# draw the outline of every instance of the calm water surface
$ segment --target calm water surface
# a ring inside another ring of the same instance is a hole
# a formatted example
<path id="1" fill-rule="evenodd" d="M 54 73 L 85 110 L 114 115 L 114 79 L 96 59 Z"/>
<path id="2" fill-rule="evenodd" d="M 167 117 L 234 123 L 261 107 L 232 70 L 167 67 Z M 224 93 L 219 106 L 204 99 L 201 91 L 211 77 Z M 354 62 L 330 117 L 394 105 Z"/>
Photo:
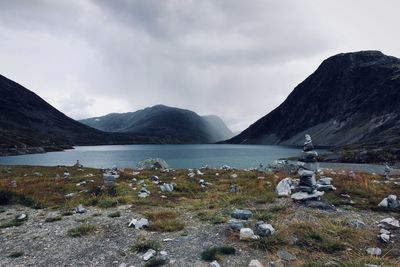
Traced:
<path id="1" fill-rule="evenodd" d="M 251 145 L 215 145 L 123 145 L 101 146 L 85 146 L 75 147 L 75 149 L 62 152 L 53 152 L 42 154 L 22 155 L 18 156 L 0 157 L 0 164 L 7 165 L 39 165 L 44 166 L 67 165 L 73 165 L 78 159 L 84 166 L 100 168 L 107 168 L 115 165 L 118 167 L 136 167 L 137 163 L 147 158 L 151 158 L 158 157 L 166 160 L 171 168 L 196 168 L 206 165 L 213 167 L 219 167 L 225 164 L 237 168 L 256 168 L 261 162 L 265 165 L 272 162 L 277 159 L 282 158 L 299 156 L 302 151 L 298 148 L 294 148 L 279 146 Z M 339 168 L 382 173 L 383 167 L 378 165 L 362 164 L 343 164 L 321 163 L 321 167 L 339 169 Z M 320 153 L 326 152 L 326 150 L 316 150 Z"/>

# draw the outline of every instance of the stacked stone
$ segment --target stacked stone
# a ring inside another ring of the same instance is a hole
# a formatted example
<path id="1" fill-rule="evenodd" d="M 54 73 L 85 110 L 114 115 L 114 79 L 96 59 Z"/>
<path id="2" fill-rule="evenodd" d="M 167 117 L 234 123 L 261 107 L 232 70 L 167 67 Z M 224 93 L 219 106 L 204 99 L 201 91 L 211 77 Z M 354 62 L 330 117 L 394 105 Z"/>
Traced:
<path id="1" fill-rule="evenodd" d="M 306 140 L 303 147 L 303 151 L 301 156 L 298 160 L 302 163 L 299 172 L 298 172 L 300 180 L 297 188 L 299 192 L 292 194 L 292 198 L 296 200 L 318 199 L 324 193 L 316 191 L 317 186 L 315 173 L 319 170 L 318 158 L 318 154 L 315 150 L 310 135 L 306 134 L 305 137 Z"/>

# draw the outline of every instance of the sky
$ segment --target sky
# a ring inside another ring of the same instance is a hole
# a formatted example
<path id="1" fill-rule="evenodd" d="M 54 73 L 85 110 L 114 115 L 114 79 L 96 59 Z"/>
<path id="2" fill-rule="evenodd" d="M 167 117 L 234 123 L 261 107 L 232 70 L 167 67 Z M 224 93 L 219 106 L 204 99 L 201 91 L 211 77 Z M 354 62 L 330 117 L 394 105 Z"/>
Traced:
<path id="1" fill-rule="evenodd" d="M 128 112 L 159 104 L 189 109 L 201 115 L 219 115 L 234 132 L 243 130 L 283 102 L 293 89 L 315 70 L 324 59 L 339 53 L 366 50 L 379 50 L 386 54 L 400 57 L 399 11 L 400 1 L 394 0 L 377 1 L 363 0 L 289 0 L 114 0 L 18 0 L 12 1 L 0 0 L 0 74 L 19 83 L 40 96 L 52 105 L 70 117 L 77 119 L 99 116 L 114 112 Z"/>

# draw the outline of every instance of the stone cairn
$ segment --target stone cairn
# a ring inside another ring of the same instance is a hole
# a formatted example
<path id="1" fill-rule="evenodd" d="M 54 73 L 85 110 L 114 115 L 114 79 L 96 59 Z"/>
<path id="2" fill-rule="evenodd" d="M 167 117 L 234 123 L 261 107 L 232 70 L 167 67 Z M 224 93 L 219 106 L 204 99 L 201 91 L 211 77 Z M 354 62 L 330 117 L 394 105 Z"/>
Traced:
<path id="1" fill-rule="evenodd" d="M 319 169 L 318 158 L 318 153 L 314 150 L 314 146 L 310 135 L 306 134 L 305 137 L 305 141 L 302 154 L 298 161 L 302 163 L 298 172 L 300 181 L 297 188 L 297 192 L 291 195 L 291 198 L 295 200 L 299 200 L 320 199 L 324 192 L 317 191 L 316 173 Z"/>

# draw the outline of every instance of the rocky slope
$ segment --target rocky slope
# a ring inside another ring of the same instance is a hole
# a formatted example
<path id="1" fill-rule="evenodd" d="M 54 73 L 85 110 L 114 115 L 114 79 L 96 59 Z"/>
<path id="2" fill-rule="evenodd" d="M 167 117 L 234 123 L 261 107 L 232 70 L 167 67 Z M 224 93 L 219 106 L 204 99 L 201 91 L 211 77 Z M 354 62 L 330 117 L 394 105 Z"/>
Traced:
<path id="1" fill-rule="evenodd" d="M 311 135 L 315 144 L 321 146 L 331 146 L 358 145 L 373 147 L 400 146 L 400 90 L 400 59 L 385 55 L 378 51 L 362 51 L 360 52 L 339 54 L 326 59 L 313 74 L 297 86 L 282 104 L 274 110 L 256 122 L 240 134 L 226 142 L 231 143 L 272 144 L 293 145 L 302 145 L 305 132 Z"/>
<path id="2" fill-rule="evenodd" d="M 114 113 L 99 117 L 85 119 L 80 121 L 87 125 L 103 131 L 116 132 L 145 135 L 151 137 L 154 143 L 211 143 L 224 140 L 233 136 L 232 132 L 228 129 L 222 120 L 216 116 L 206 116 L 202 117 L 194 112 L 187 110 L 160 105 L 156 105 L 145 109 L 127 113 Z"/>
<path id="3" fill-rule="evenodd" d="M 82 124 L 68 117 L 53 107 L 37 95 L 20 85 L 0 75 L 0 155 L 40 152 L 59 150 L 70 147 L 73 145 L 94 145 L 103 144 L 126 143 L 135 142 L 133 138 L 120 134 L 105 133 Z"/>

